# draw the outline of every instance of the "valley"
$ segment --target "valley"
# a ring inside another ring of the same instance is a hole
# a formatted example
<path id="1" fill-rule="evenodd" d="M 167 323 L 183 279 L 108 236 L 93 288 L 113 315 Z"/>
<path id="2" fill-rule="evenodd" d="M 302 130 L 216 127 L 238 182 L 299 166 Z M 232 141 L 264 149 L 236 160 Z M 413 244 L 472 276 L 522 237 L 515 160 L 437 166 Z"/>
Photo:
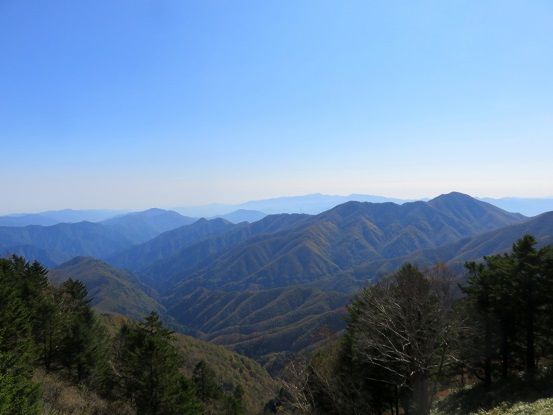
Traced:
<path id="1" fill-rule="evenodd" d="M 267 385 L 261 390 L 247 391 L 248 407 L 255 414 L 255 396 L 268 401 L 277 384 L 264 378 L 259 369 L 276 378 L 286 376 L 289 364 L 297 359 L 307 359 L 318 350 L 326 350 L 342 338 L 346 325 L 349 304 L 361 288 L 370 286 L 409 263 L 426 270 L 438 263 L 444 264 L 460 278 L 466 278 L 465 262 L 509 251 L 514 242 L 526 234 L 533 234 L 539 246 L 553 245 L 553 211 L 530 217 L 505 211 L 495 206 L 460 193 L 450 193 L 425 202 L 383 203 L 349 201 L 317 214 L 282 213 L 263 215 L 257 220 L 234 223 L 221 217 L 198 219 L 159 209 L 121 215 L 95 222 L 60 223 L 50 225 L 0 226 L 0 249 L 5 256 L 21 255 L 30 261 L 37 260 L 49 268 L 48 279 L 57 286 L 69 280 L 81 280 L 87 290 L 91 305 L 116 332 L 126 318 L 139 321 L 154 310 L 168 327 L 179 333 L 179 347 L 194 355 L 188 362 L 200 361 L 209 347 L 213 354 L 210 363 L 218 367 L 222 361 L 233 361 L 233 368 L 220 369 L 220 376 L 229 376 L 244 365 L 252 368 L 249 358 L 262 365 L 252 374 Z M 190 377 L 194 367 L 188 367 Z"/>
<path id="2" fill-rule="evenodd" d="M 287 356 L 323 341 L 332 333 L 339 333 L 344 327 L 345 306 L 355 291 L 408 262 L 427 267 L 441 261 L 461 273 L 465 261 L 508 250 L 514 241 L 525 233 L 533 233 L 541 244 L 553 243 L 553 214 L 548 213 L 532 218 L 504 211 L 492 205 L 459 193 L 450 193 L 425 202 L 390 203 L 347 202 L 315 215 L 301 214 L 272 214 L 253 222 L 232 223 L 222 218 L 198 220 L 160 209 L 122 215 L 96 223 L 87 222 L 59 224 L 48 226 L 0 227 L 0 248 L 5 254 L 12 253 L 35 259 L 49 267 L 52 281 L 59 283 L 70 277 L 84 281 L 89 291 L 95 308 L 102 313 L 118 313 L 138 319 L 152 310 L 159 312 L 167 323 L 186 334 L 224 346 L 270 365 L 277 355 Z"/>

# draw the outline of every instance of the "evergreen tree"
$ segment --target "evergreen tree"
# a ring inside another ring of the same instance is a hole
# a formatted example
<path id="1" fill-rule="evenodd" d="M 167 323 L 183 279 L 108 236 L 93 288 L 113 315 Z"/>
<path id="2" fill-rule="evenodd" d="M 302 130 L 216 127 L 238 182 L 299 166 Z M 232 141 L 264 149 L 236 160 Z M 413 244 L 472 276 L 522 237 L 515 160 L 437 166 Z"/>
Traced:
<path id="1" fill-rule="evenodd" d="M 195 385 L 198 398 L 204 403 L 208 403 L 212 400 L 220 398 L 222 394 L 222 390 L 216 381 L 215 372 L 206 362 L 202 360 L 194 368 L 192 379 Z"/>
<path id="2" fill-rule="evenodd" d="M 0 259 L 0 414 L 29 414 L 38 413 L 39 387 L 32 381 L 33 367 L 31 363 L 33 359 L 33 350 L 31 316 L 29 309 L 21 297 L 21 285 L 17 284 L 19 277 L 17 267 L 20 263 L 20 259 L 15 257 L 10 260 L 6 259 Z"/>
<path id="3" fill-rule="evenodd" d="M 234 389 L 232 396 L 233 397 L 229 397 L 228 414 L 231 415 L 242 415 L 246 413 L 245 409 L 243 405 L 243 399 L 245 392 L 243 386 L 239 383 Z"/>
<path id="4" fill-rule="evenodd" d="M 94 312 L 90 306 L 91 299 L 87 299 L 88 293 L 84 284 L 80 281 L 70 278 L 61 284 L 58 292 L 59 306 L 65 318 L 64 325 L 64 335 L 60 342 L 60 358 L 62 366 L 66 369 L 71 379 L 80 382 L 89 376 L 100 367 L 106 355 L 107 345 L 107 336 L 103 327 L 99 323 Z"/>
<path id="5" fill-rule="evenodd" d="M 484 257 L 484 263 L 469 262 L 465 264 L 470 274 L 467 285 L 460 287 L 468 296 L 468 300 L 480 310 L 480 321 L 473 325 L 483 327 L 485 331 L 475 334 L 481 337 L 485 352 L 485 384 L 491 384 L 491 362 L 495 350 L 499 350 L 501 358 L 502 376 L 506 377 L 514 364 L 525 368 L 530 380 L 533 378 L 539 356 L 548 354 L 551 332 L 550 326 L 553 307 L 553 270 L 551 266 L 551 247 L 536 248 L 537 241 L 530 235 L 525 235 L 513 245 L 512 253 Z M 499 327 L 497 337 L 493 331 L 494 326 Z"/>
<path id="6" fill-rule="evenodd" d="M 53 369 L 58 358 L 59 344 L 63 330 L 60 323 L 61 315 L 55 294 L 56 290 L 50 283 L 47 276 L 48 271 L 37 261 L 31 263 L 18 256 L 14 255 L 9 259 L 3 259 L 2 266 L 5 274 L 4 279 L 8 281 L 14 293 L 28 313 L 36 360 L 49 371 Z"/>
<path id="7" fill-rule="evenodd" d="M 494 328 L 497 326 L 497 320 L 494 314 L 494 299 L 492 289 L 494 285 L 493 274 L 486 272 L 484 264 L 471 261 L 464 264 L 469 272 L 468 285 L 461 286 L 461 290 L 469 296 L 464 302 L 467 312 L 474 314 L 471 327 L 470 334 L 471 338 L 466 341 L 467 347 L 461 352 L 466 354 L 463 358 L 470 361 L 469 367 L 473 367 L 473 361 L 478 369 L 483 369 L 484 375 L 482 378 L 486 387 L 490 387 L 492 383 L 493 368 L 492 363 L 496 355 L 495 351 L 494 342 L 496 335 Z M 477 369 L 474 374 L 480 377 Z"/>
<path id="8" fill-rule="evenodd" d="M 532 380 L 537 364 L 537 358 L 539 353 L 538 346 L 540 337 L 545 336 L 549 328 L 543 325 L 546 321 L 544 311 L 553 304 L 553 280 L 550 269 L 545 266 L 545 260 L 549 247 L 536 249 L 537 240 L 532 235 L 525 235 L 513 245 L 512 259 L 509 263 L 511 267 L 510 273 L 515 281 L 517 295 L 515 306 L 517 313 L 520 317 L 519 323 L 523 334 L 523 339 L 525 359 L 525 367 L 528 375 Z"/>
<path id="9" fill-rule="evenodd" d="M 58 299 L 58 289 L 52 286 L 50 286 L 45 289 L 44 298 L 39 307 L 35 319 L 34 333 L 35 345 L 37 352 L 37 362 L 44 367 L 47 372 L 49 372 L 61 369 L 60 360 L 60 345 L 65 334 L 65 317 L 60 310 Z"/>
<path id="10" fill-rule="evenodd" d="M 179 372 L 182 361 L 173 343 L 173 332 L 163 327 L 161 320 L 156 312 L 152 312 L 144 321 L 139 323 L 136 327 L 123 327 L 122 332 L 124 343 L 124 348 L 122 354 L 122 374 L 125 390 L 136 410 L 136 415 L 156 415 L 199 414 L 203 413 L 201 403 L 196 399 L 192 382 Z"/>

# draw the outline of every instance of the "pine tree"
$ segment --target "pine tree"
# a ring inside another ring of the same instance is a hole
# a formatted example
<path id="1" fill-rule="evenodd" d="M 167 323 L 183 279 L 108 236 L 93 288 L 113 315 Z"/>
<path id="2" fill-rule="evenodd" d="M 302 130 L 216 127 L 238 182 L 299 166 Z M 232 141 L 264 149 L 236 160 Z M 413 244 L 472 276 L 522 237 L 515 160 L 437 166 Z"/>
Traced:
<path id="1" fill-rule="evenodd" d="M 495 356 L 494 349 L 494 328 L 496 325 L 496 319 L 493 313 L 493 305 L 492 288 L 493 284 L 492 275 L 486 272 L 484 264 L 471 261 L 464 264 L 469 272 L 468 285 L 461 286 L 461 290 L 468 296 L 463 303 L 467 312 L 475 315 L 471 326 L 470 335 L 466 341 L 467 347 L 461 352 L 466 354 L 465 359 L 469 361 L 469 367 L 475 366 L 484 370 L 484 375 L 482 379 L 486 387 L 490 387 L 492 383 L 492 376 L 493 368 L 492 363 Z M 479 376 L 478 371 L 474 371 L 476 375 Z"/>
<path id="2" fill-rule="evenodd" d="M 15 269 L 16 262 L 14 257 L 12 260 L 0 259 L 0 414 L 29 414 L 38 413 L 39 387 L 32 381 L 33 367 L 31 363 L 33 359 L 33 350 L 31 316 L 28 308 L 20 296 L 21 292 L 16 282 L 19 277 Z"/>
<path id="3" fill-rule="evenodd" d="M 94 312 L 90 306 L 91 299 L 87 299 L 88 293 L 84 284 L 80 281 L 70 278 L 60 285 L 58 296 L 59 306 L 65 318 L 63 323 L 64 327 L 64 334 L 60 342 L 60 358 L 62 366 L 66 369 L 71 379 L 80 382 L 91 375 L 101 364 L 101 360 L 105 359 L 107 344 L 107 335 L 104 328 L 99 323 Z"/>
<path id="4" fill-rule="evenodd" d="M 553 305 L 553 273 L 550 247 L 536 248 L 537 241 L 530 235 L 525 235 L 514 244 L 510 254 L 486 256 L 482 265 L 471 262 L 464 264 L 471 274 L 466 285 L 461 288 L 468 296 L 469 301 L 476 305 L 481 312 L 481 324 L 486 328 L 483 335 L 486 353 L 486 384 L 491 384 L 491 370 L 489 361 L 492 357 L 491 351 L 498 348 L 502 363 L 502 376 L 506 378 L 513 364 L 517 364 L 525 368 L 529 379 L 533 379 L 539 355 L 550 353 L 549 346 L 552 334 L 550 327 Z M 494 322 L 500 328 L 497 338 L 491 331 Z"/>
<path id="5" fill-rule="evenodd" d="M 196 399 L 192 382 L 178 371 L 182 364 L 182 360 L 173 344 L 173 332 L 164 327 L 157 312 L 153 312 L 135 327 L 123 327 L 122 332 L 123 339 L 122 368 L 123 386 L 135 409 L 137 415 L 156 415 L 199 414 L 203 413 L 201 403 Z"/>
<path id="6" fill-rule="evenodd" d="M 194 368 L 192 379 L 195 385 L 198 398 L 204 403 L 208 403 L 212 400 L 218 399 L 222 394 L 222 389 L 217 383 L 215 373 L 211 367 L 206 362 L 202 360 Z"/>

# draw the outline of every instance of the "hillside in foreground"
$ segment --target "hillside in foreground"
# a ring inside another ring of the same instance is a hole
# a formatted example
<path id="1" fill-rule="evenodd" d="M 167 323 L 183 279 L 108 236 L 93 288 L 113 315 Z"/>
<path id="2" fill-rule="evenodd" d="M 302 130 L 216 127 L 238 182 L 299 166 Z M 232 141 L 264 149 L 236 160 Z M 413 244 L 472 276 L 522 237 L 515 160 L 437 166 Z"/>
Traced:
<path id="1" fill-rule="evenodd" d="M 463 388 L 451 390 L 436 401 L 431 414 L 436 415 L 545 415 L 553 413 L 553 398 L 551 394 L 553 387 L 553 371 L 549 368 L 543 368 L 537 377 L 536 383 L 532 386 L 528 385 L 523 378 L 524 374 L 500 381 L 494 386 L 493 390 L 487 390 L 481 382 Z"/>
<path id="2" fill-rule="evenodd" d="M 278 393 L 279 385 L 256 361 L 231 351 L 226 348 L 175 332 L 175 344 L 184 359 L 184 365 L 182 369 L 188 377 L 192 377 L 196 366 L 199 362 L 203 361 L 213 369 L 216 378 L 222 383 L 224 388 L 231 388 L 235 385 L 244 385 L 244 396 L 243 401 L 249 414 L 257 414 L 262 408 L 264 403 L 268 401 Z M 117 333 L 123 325 L 130 323 L 129 319 L 117 314 L 104 314 L 100 317 L 111 333 Z"/>
<path id="3" fill-rule="evenodd" d="M 103 312 L 135 313 L 134 317 L 145 314 L 153 305 L 167 321 L 187 334 L 231 348 L 265 363 L 279 353 L 295 352 L 319 342 L 321 332 L 339 332 L 344 329 L 343 308 L 354 291 L 409 262 L 424 265 L 445 261 L 457 272 L 463 272 L 462 265 L 464 261 L 508 250 L 516 239 L 530 232 L 544 245 L 553 240 L 553 213 L 528 219 L 459 193 L 451 193 L 429 201 L 402 204 L 349 202 L 317 215 L 269 215 L 254 223 L 233 224 L 223 219 L 201 220 L 166 232 L 150 240 L 109 256 L 106 260 L 110 265 L 92 259 L 66 263 L 51 272 L 55 274 L 80 278 L 91 288 L 97 309 Z"/>

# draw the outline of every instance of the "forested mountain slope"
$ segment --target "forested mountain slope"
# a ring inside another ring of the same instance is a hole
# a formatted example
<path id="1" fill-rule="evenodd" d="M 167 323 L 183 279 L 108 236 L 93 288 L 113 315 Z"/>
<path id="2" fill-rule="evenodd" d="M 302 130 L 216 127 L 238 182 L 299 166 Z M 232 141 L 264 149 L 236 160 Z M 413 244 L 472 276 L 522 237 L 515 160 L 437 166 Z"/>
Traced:
<path id="1" fill-rule="evenodd" d="M 227 248 L 235 246 L 254 236 L 289 228 L 307 219 L 309 215 L 269 215 L 254 223 L 247 223 L 233 224 L 221 218 L 211 220 L 201 219 L 191 225 L 182 227 L 165 233 L 144 244 L 138 245 L 107 259 L 109 263 L 120 268 L 127 268 L 137 271 L 148 277 L 152 284 L 157 287 L 163 287 L 173 285 L 168 280 L 179 280 L 182 273 L 197 266 L 204 261 L 210 261 L 210 257 L 215 255 Z"/>
<path id="2" fill-rule="evenodd" d="M 14 256 L 9 259 L 0 258 L 0 317 L 2 321 L 0 341 L 0 414 L 55 414 L 93 413 L 98 415 L 121 414 L 230 414 L 234 415 L 259 414 L 265 402 L 277 393 L 277 385 L 258 363 L 217 346 L 181 335 L 176 335 L 165 327 L 158 313 L 153 311 L 135 321 L 118 314 L 99 315 L 91 309 L 90 295 L 82 281 L 70 277 L 58 286 L 52 284 L 47 269 L 37 262 L 30 263 L 23 258 Z M 88 271 L 91 265 L 97 268 L 96 260 L 78 257 L 74 264 L 67 264 L 66 268 L 80 266 Z"/>
<path id="3" fill-rule="evenodd" d="M 199 286 L 209 288 L 222 288 L 226 290 L 261 289 L 305 284 L 352 268 L 370 260 L 382 260 L 404 256 L 418 250 L 436 247 L 490 230 L 522 222 L 527 218 L 517 214 L 511 214 L 493 206 L 458 193 L 438 197 L 429 202 L 416 202 L 399 205 L 388 203 L 379 204 L 355 202 L 349 202 L 315 216 L 307 217 L 296 225 L 277 232 L 259 234 L 237 244 L 224 247 L 202 261 L 172 270 L 161 261 L 157 265 L 166 272 L 159 273 L 170 282 L 165 288 L 184 295 L 193 291 Z M 181 261 L 189 257 L 184 252 Z M 147 273 L 155 273 L 151 268 Z"/>
<path id="4" fill-rule="evenodd" d="M 199 219 L 180 215 L 177 212 L 154 208 L 141 212 L 134 212 L 119 216 L 100 222 L 103 225 L 110 227 L 132 239 L 135 244 L 146 242 L 162 233 L 182 226 L 192 224 Z"/>
<path id="5" fill-rule="evenodd" d="M 24 251 L 38 255 L 36 258 L 28 258 L 29 260 L 36 259 L 41 261 L 44 254 L 46 263 L 51 263 L 54 259 L 60 263 L 76 256 L 92 256 L 98 258 L 102 258 L 114 252 L 130 247 L 134 242 L 131 238 L 114 229 L 93 222 L 80 222 L 78 223 L 62 223 L 51 226 L 45 226 L 32 225 L 24 227 L 0 227 L 0 253 L 11 253 Z"/>
<path id="6" fill-rule="evenodd" d="M 294 293 L 293 287 L 247 292 L 197 289 L 192 293 L 181 297 L 178 290 L 164 299 L 170 311 L 177 321 L 186 322 L 191 330 L 198 330 L 195 335 L 233 348 L 260 359 L 261 353 L 288 350 L 297 350 L 299 345 L 305 347 L 304 341 L 309 338 L 301 333 L 317 333 L 318 328 L 326 326 L 334 330 L 339 330 L 345 326 L 343 320 L 333 318 L 341 313 L 340 300 L 347 302 L 345 294 L 379 279 L 384 275 L 398 269 L 402 264 L 411 263 L 430 266 L 437 262 L 446 262 L 455 272 L 464 273 L 463 263 L 468 260 L 479 260 L 485 255 L 509 251 L 517 240 L 527 233 L 535 235 L 540 246 L 553 244 L 553 211 L 539 216 L 523 223 L 509 226 L 469 238 L 464 238 L 455 243 L 436 248 L 416 251 L 409 255 L 401 257 L 373 260 L 334 275 L 302 285 L 301 293 L 308 292 L 308 288 L 314 289 L 313 293 L 300 305 L 288 302 L 291 306 L 286 312 L 280 311 L 286 318 L 273 318 L 252 322 L 253 318 L 263 315 L 259 310 L 267 310 L 264 303 L 272 304 L 272 294 L 278 293 L 285 298 L 287 293 Z M 250 312 L 245 318 L 241 318 L 239 304 L 254 304 L 259 301 L 259 308 L 244 308 Z M 313 313 L 302 314 L 304 310 L 310 310 L 309 304 L 316 303 L 319 308 Z M 236 309 L 239 315 L 233 315 Z M 338 295 L 336 291 L 344 292 Z"/>
<path id="7" fill-rule="evenodd" d="M 205 239 L 210 239 L 241 225 L 236 225 L 223 219 L 206 220 L 202 218 L 189 225 L 185 225 L 164 233 L 142 244 L 137 245 L 107 258 L 107 262 L 119 268 L 128 269 L 136 271 L 141 269 L 148 265 L 161 259 L 171 257 L 180 250 Z"/>
<path id="8" fill-rule="evenodd" d="M 230 347 L 234 350 L 252 357 L 259 358 L 265 355 L 285 350 L 298 351 L 324 338 L 323 332 L 327 334 L 339 331 L 344 327 L 343 316 L 345 312 L 344 308 L 350 299 L 350 295 L 295 286 L 254 292 L 228 292 L 199 289 L 174 303 L 169 312 L 176 320 L 185 324 L 187 329 L 197 337 Z"/>
<path id="9" fill-rule="evenodd" d="M 343 309 L 352 291 L 394 270 L 407 261 L 430 265 L 436 261 L 458 262 L 507 249 L 525 233 L 531 233 L 545 242 L 552 235 L 553 224 L 548 214 L 530 220 L 459 193 L 451 193 L 426 202 L 415 202 L 402 204 L 349 202 L 317 215 L 285 214 L 267 216 L 257 222 L 234 224 L 223 219 L 201 220 L 163 233 L 144 243 L 125 248 L 108 256 L 109 265 L 90 258 L 77 258 L 54 270 L 61 276 L 83 279 L 96 298 L 97 310 L 137 315 L 151 308 L 184 327 L 188 333 L 232 348 L 265 361 L 274 353 L 299 350 L 318 341 L 318 333 L 324 331 L 334 332 L 343 329 Z"/>
<path id="10" fill-rule="evenodd" d="M 140 244 L 158 235 L 167 230 L 195 222 L 197 219 L 185 217 L 175 212 L 157 209 L 123 215 L 98 223 L 87 222 L 69 223 L 60 223 L 49 226 L 31 225 L 23 227 L 19 226 L 0 226 L 0 254 L 14 254 L 21 255 L 30 260 L 37 260 L 50 268 L 56 266 L 76 256 L 89 256 L 102 259 L 124 250 L 136 244 Z"/>
<path id="11" fill-rule="evenodd" d="M 244 391 L 243 402 L 248 414 L 256 415 L 260 413 L 265 402 L 275 396 L 279 388 L 279 383 L 273 379 L 260 364 L 249 358 L 212 343 L 179 333 L 174 333 L 175 345 L 183 358 L 183 372 L 192 379 L 196 366 L 202 361 L 206 363 L 209 368 L 213 370 L 214 381 L 220 383 L 225 390 L 237 385 L 241 385 Z M 114 335 L 119 332 L 124 324 L 133 324 L 128 318 L 118 314 L 101 314 L 101 320 Z"/>
<path id="12" fill-rule="evenodd" d="M 153 289 L 143 284 L 134 276 L 111 266 L 97 259 L 89 257 L 76 257 L 51 270 L 48 275 L 51 281 L 57 285 L 70 278 L 77 278 L 84 283 L 92 300 L 91 305 L 100 313 L 118 313 L 134 319 L 140 319 L 147 315 L 153 310 L 157 312 L 167 320 L 168 316 L 163 306 L 156 300 L 157 294 Z"/>
<path id="13" fill-rule="evenodd" d="M 427 203 L 419 202 L 402 205 L 350 202 L 318 215 L 297 217 L 297 223 L 290 223 L 287 215 L 268 216 L 263 220 L 240 229 L 236 228 L 217 237 L 193 244 L 167 260 L 160 260 L 145 270 L 155 276 L 170 314 L 196 336 L 216 342 L 264 360 L 272 353 L 285 350 L 298 350 L 315 341 L 317 331 L 325 326 L 331 330 L 339 330 L 344 327 L 340 309 L 347 303 L 348 293 L 404 263 L 406 252 L 416 261 L 420 252 L 437 252 L 449 242 L 465 241 L 490 229 L 506 229 L 517 226 L 515 230 L 505 231 L 506 247 L 528 230 L 535 229 L 531 220 L 526 228 L 523 216 L 509 213 L 461 194 L 443 195 Z M 431 254 L 433 260 L 449 260 L 447 255 Z M 267 222 L 277 219 L 280 226 L 266 227 Z M 266 232 L 251 231 L 253 227 Z M 290 299 L 303 298 L 298 303 Z M 286 226 L 279 223 L 286 219 Z"/>
<path id="14" fill-rule="evenodd" d="M 368 261 L 354 268 L 350 272 L 342 273 L 336 277 L 340 278 L 347 274 L 355 278 L 362 278 L 368 275 L 381 275 L 392 271 L 405 263 L 416 263 L 422 265 L 430 265 L 436 262 L 444 262 L 457 271 L 462 272 L 464 262 L 470 260 L 477 260 L 485 256 L 509 251 L 512 247 L 513 243 L 526 234 L 531 234 L 538 240 L 538 246 L 543 246 L 553 244 L 553 212 L 548 212 L 530 219 L 522 223 L 509 226 L 480 234 L 473 237 L 461 239 L 453 243 L 434 248 L 415 251 L 405 256 L 376 261 Z"/>
<path id="15" fill-rule="evenodd" d="M 460 255 L 466 251 L 462 261 L 469 259 L 478 259 L 482 256 L 509 249 L 516 240 L 526 233 L 532 233 L 544 243 L 550 241 L 553 234 L 553 214 L 546 214 L 521 223 L 516 223 L 524 219 L 517 215 L 504 215 L 497 208 L 487 209 L 488 205 L 476 203 L 460 211 L 452 206 L 446 209 L 441 224 L 447 223 L 449 227 L 437 226 L 439 237 L 429 236 L 440 240 L 447 233 L 444 229 L 457 229 L 457 236 L 463 228 L 466 232 L 474 232 L 475 226 L 492 227 L 489 222 L 498 217 L 500 223 L 515 223 L 517 224 L 504 227 L 468 238 L 457 239 L 457 242 L 425 250 L 417 250 L 407 256 L 371 259 L 339 273 L 303 285 L 305 286 L 335 289 L 341 285 L 340 291 L 348 291 L 361 286 L 369 281 L 395 269 L 405 262 L 423 263 L 430 265 L 437 261 L 444 261 L 448 262 L 461 261 Z M 273 290 L 252 292 L 227 289 L 229 292 L 199 290 L 196 286 L 207 286 L 214 289 L 218 286 L 211 279 L 190 280 L 188 287 L 192 290 L 188 295 L 176 289 L 165 300 L 171 314 L 178 320 L 182 322 L 186 321 L 191 329 L 200 331 L 199 335 L 230 346 L 246 353 L 260 353 L 265 346 L 257 340 L 262 337 L 263 330 L 251 328 L 249 322 L 243 320 L 231 321 L 236 304 L 242 301 L 253 301 L 254 296 L 260 298 Z M 289 325 L 275 326 L 273 333 L 279 333 L 274 337 L 281 339 L 280 348 L 284 345 L 289 350 L 295 347 L 294 343 L 300 336 L 291 340 L 286 337 L 287 328 L 301 325 L 302 319 L 294 314 L 301 306 L 289 312 Z M 342 206 L 327 213 L 332 215 L 334 222 L 343 225 L 348 223 L 348 217 L 339 215 Z M 418 204 L 410 213 L 416 218 L 425 207 Z M 269 331 L 269 321 L 258 323 L 258 327 Z M 267 352 L 273 345 L 270 340 L 265 343 Z M 455 220 L 455 214 L 464 216 L 464 221 Z M 471 245 L 480 246 L 481 249 L 470 251 Z M 281 233 L 275 233 L 271 238 L 278 238 Z M 356 229 L 351 225 L 346 225 L 346 229 Z M 332 308 L 328 308 L 328 315 L 332 315 Z M 354 219 L 349 223 L 354 224 L 358 223 Z M 214 327 L 214 322 L 219 322 L 218 326 Z M 239 334 L 233 337 L 228 333 Z M 289 336 L 293 338 L 292 329 Z M 338 313 L 339 307 L 333 310 Z M 306 226 L 303 222 L 299 227 Z M 353 207 L 360 207 L 357 203 Z"/>

